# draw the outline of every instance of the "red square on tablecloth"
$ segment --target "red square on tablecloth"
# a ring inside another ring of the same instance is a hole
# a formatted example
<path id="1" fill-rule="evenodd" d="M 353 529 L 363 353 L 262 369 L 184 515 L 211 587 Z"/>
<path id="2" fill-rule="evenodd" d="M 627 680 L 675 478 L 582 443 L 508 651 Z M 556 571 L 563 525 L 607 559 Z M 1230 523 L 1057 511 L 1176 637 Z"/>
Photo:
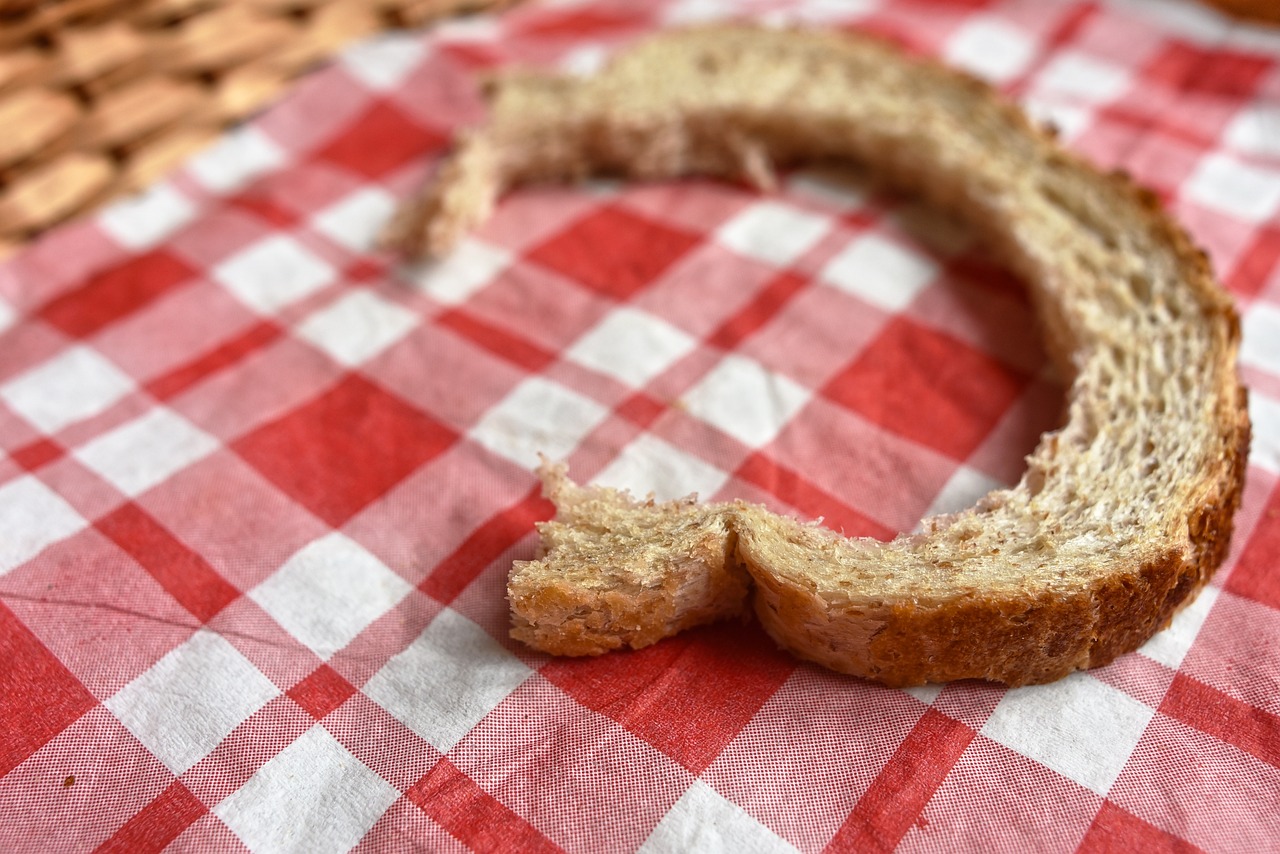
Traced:
<path id="1" fill-rule="evenodd" d="M 342 704 L 356 692 L 356 688 L 328 665 L 323 663 L 310 675 L 289 689 L 286 694 L 316 719 L 320 720 Z"/>
<path id="2" fill-rule="evenodd" d="M 567 229 L 528 253 L 528 259 L 548 267 L 589 288 L 618 299 L 626 299 L 649 285 L 701 241 L 697 236 L 617 207 L 604 207 L 571 225 Z"/>
<path id="3" fill-rule="evenodd" d="M 174 288 L 197 278 L 197 271 L 170 252 L 156 250 L 128 260 L 94 275 L 80 287 L 64 294 L 44 306 L 39 313 L 43 319 L 71 336 L 86 337 L 132 313 Z"/>
<path id="4" fill-rule="evenodd" d="M 63 456 L 65 449 L 55 442 L 48 439 L 39 439 L 9 453 L 11 460 L 26 471 L 33 472 Z"/>
<path id="5" fill-rule="evenodd" d="M 639 650 L 588 659 L 557 659 L 542 667 L 541 674 L 584 705 L 612 718 L 698 775 L 730 743 L 797 666 L 795 660 L 781 652 L 759 627 L 733 624 L 708 628 Z"/>
<path id="6" fill-rule="evenodd" d="M 1026 386 L 1028 378 L 977 349 L 949 335 L 922 326 L 903 317 L 892 320 L 851 366 L 832 380 L 823 394 L 889 430 L 961 460 L 977 447 Z"/>
<path id="7" fill-rule="evenodd" d="M 1262 77 L 1274 67 L 1274 62 L 1258 54 L 1234 51 L 1221 45 L 1214 45 L 1212 49 L 1206 49 L 1185 41 L 1175 40 L 1167 43 L 1160 52 L 1153 57 L 1142 71 L 1143 82 L 1157 83 L 1182 92 L 1214 95 L 1230 100 L 1248 99 L 1254 94 Z"/>
<path id="8" fill-rule="evenodd" d="M 316 153 L 318 157 L 369 178 L 379 178 L 410 161 L 428 156 L 441 150 L 450 142 L 447 137 L 436 131 L 427 129 L 405 115 L 403 111 L 389 102 L 381 101 L 375 103 L 341 131 L 322 149 Z"/>
<path id="9" fill-rule="evenodd" d="M 1257 230 L 1249 244 L 1242 251 L 1233 269 L 1223 271 L 1227 285 L 1234 294 L 1250 298 L 1256 297 L 1274 281 L 1280 281 L 1280 224 L 1263 226 Z"/>
<path id="10" fill-rule="evenodd" d="M 1276 572 L 1276 555 L 1280 553 L 1280 524 L 1274 524 L 1275 519 L 1280 517 L 1280 489 L 1275 489 L 1263 513 L 1265 518 L 1273 523 L 1260 525 L 1247 542 L 1236 564 L 1226 581 L 1225 589 L 1235 594 L 1280 610 L 1280 572 Z"/>
<path id="11" fill-rule="evenodd" d="M 352 375 L 319 397 L 236 441 L 232 447 L 276 485 L 331 525 L 340 526 L 422 464 L 441 453 L 457 438 L 452 431 L 366 380 Z"/>
<path id="12" fill-rule="evenodd" d="M 1077 854 L 1104 854 L 1121 851 L 1165 851 L 1192 854 L 1193 847 L 1178 837 L 1152 825 L 1107 800 L 1102 804 L 1088 832 L 1077 850 Z"/>
<path id="13" fill-rule="evenodd" d="M 561 9 L 549 8 L 539 15 L 515 20 L 513 29 L 524 36 L 534 36 L 546 38 L 582 39 L 599 38 L 620 31 L 625 31 L 646 27 L 648 17 L 641 9 L 628 10 L 623 7 L 613 9 L 573 8 Z"/>
<path id="14" fill-rule="evenodd" d="M 85 687 L 12 612 L 0 601 L 0 659 L 5 663 L 0 669 L 0 777 L 6 774 L 96 704 L 96 700 Z"/>

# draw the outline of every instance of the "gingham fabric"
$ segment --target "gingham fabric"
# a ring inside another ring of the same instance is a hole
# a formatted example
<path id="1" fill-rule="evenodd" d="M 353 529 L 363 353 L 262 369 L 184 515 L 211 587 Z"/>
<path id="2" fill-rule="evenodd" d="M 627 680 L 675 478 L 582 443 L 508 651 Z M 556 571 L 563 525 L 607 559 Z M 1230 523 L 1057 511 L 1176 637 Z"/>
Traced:
<path id="1" fill-rule="evenodd" d="M 50 235 L 0 269 L 0 850 L 511 851 L 1260 851 L 1280 849 L 1280 225 L 1280 33 L 1242 26 L 1181 0 L 880 0 L 740 3 L 547 3 L 361 45 L 150 192 Z M 406 267 L 370 250 L 371 236 L 446 150 L 454 131 L 483 118 L 477 75 L 510 62 L 590 72 L 613 50 L 656 28 L 729 15 L 873 31 L 982 75 L 1061 128 L 1070 147 L 1153 186 L 1209 253 L 1244 314 L 1243 366 L 1255 431 L 1245 494 L 1228 563 L 1168 630 L 1109 667 L 1018 691 L 973 682 L 895 691 L 796 662 L 750 623 L 705 628 L 643 650 L 584 660 L 552 660 L 508 640 L 504 582 L 511 562 L 534 553 L 534 522 L 550 515 L 531 470 L 539 450 L 569 460 L 575 477 L 659 494 L 746 499 L 882 539 L 1018 478 L 1039 433 L 1058 424 L 1062 402 L 1020 287 L 986 261 L 965 230 L 859 176 L 798 171 L 771 197 L 710 181 L 519 190 L 442 264 Z"/>

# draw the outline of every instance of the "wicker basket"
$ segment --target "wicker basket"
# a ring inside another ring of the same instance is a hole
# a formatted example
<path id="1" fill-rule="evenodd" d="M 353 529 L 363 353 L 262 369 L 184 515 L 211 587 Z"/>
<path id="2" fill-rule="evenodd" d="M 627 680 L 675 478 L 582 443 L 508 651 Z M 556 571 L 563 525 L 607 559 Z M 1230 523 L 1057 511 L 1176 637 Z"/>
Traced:
<path id="1" fill-rule="evenodd" d="M 352 40 L 386 28 L 413 27 L 445 16 L 512 5 L 513 0 L 89 0 L 0 0 L 0 239 L 0 254 L 110 197 L 140 188 L 215 137 L 222 129 L 258 109 L 295 77 Z"/>

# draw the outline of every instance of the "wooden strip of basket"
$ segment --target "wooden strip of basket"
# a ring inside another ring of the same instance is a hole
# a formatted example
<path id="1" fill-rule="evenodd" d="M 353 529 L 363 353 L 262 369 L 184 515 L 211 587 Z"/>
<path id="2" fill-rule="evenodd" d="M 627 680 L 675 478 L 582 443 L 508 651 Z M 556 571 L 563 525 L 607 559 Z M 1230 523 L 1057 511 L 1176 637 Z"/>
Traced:
<path id="1" fill-rule="evenodd" d="M 349 42 L 385 29 L 418 26 L 446 16 L 504 8 L 520 0 L 0 0 L 0 229 L 0 257 L 49 228 L 107 200 L 142 187 L 215 138 L 221 130 L 261 108 L 292 80 Z"/>

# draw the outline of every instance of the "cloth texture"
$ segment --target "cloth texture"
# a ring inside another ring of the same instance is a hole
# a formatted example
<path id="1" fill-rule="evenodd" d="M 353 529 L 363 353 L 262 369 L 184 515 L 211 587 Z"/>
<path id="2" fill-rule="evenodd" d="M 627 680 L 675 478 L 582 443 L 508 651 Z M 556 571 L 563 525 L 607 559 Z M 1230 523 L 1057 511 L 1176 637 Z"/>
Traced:
<path id="1" fill-rule="evenodd" d="M 0 849 L 12 851 L 890 851 L 1259 851 L 1280 849 L 1280 112 L 1280 31 L 1245 25 L 1183 0 L 798 0 L 614 2 L 546 2 L 360 44 L 146 193 L 51 233 L 0 267 Z M 1017 480 L 1040 434 L 1060 424 L 1064 391 L 1049 368 L 1026 295 L 958 225 L 856 172 L 796 170 L 773 195 L 708 180 L 518 189 L 448 259 L 408 266 L 371 248 L 376 231 L 445 155 L 456 132 L 483 120 L 480 75 L 515 63 L 588 74 L 619 48 L 659 28 L 730 16 L 874 32 L 990 80 L 1102 168 L 1122 168 L 1156 191 L 1209 255 L 1244 317 L 1241 362 L 1255 430 L 1244 499 L 1227 563 L 1164 633 L 1107 667 L 1017 691 L 973 682 L 894 690 L 797 662 L 752 623 L 706 627 L 644 649 L 589 659 L 550 659 L 509 640 L 504 583 L 512 561 L 534 556 L 535 522 L 551 515 L 532 471 L 539 452 L 569 460 L 574 478 L 658 495 L 748 499 L 858 535 L 887 538 Z"/>

